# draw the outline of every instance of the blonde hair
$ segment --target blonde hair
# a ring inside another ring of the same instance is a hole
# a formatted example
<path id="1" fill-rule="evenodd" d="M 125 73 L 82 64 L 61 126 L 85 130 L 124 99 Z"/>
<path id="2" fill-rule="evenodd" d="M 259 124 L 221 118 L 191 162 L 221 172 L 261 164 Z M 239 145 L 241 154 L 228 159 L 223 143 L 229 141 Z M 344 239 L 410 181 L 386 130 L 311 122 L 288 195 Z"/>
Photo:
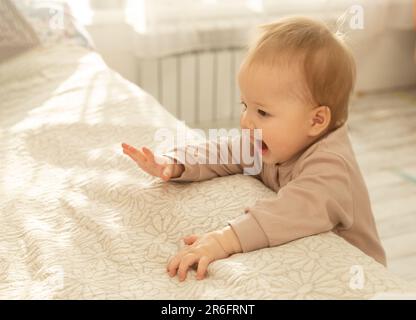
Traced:
<path id="1" fill-rule="evenodd" d="M 356 69 L 353 55 L 342 39 L 331 31 L 324 23 L 305 17 L 290 17 L 268 24 L 260 26 L 261 33 L 248 49 L 245 64 L 249 66 L 256 63 L 273 64 L 286 60 L 290 63 L 294 59 L 300 68 L 307 90 L 308 99 L 317 106 L 327 106 L 331 111 L 331 121 L 327 130 L 336 129 L 345 123 L 348 117 L 348 109 L 349 99 L 354 87 L 356 74 Z"/>

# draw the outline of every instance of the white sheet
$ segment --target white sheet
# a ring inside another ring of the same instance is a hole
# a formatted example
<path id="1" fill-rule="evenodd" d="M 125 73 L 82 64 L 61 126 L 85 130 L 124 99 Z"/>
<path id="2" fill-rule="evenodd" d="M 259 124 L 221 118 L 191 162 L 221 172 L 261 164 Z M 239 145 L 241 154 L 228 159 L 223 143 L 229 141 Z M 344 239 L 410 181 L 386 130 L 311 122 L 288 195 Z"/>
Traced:
<path id="1" fill-rule="evenodd" d="M 410 293 L 414 288 L 390 273 L 381 265 L 334 234 L 329 233 L 297 240 L 286 245 L 233 256 L 210 264 L 208 279 L 201 281 L 195 280 L 193 270 L 185 282 L 180 283 L 177 278 L 169 278 L 165 270 L 168 258 L 177 251 L 182 236 L 211 230 L 224 226 L 226 221 L 241 214 L 245 206 L 253 204 L 256 199 L 273 194 L 260 182 L 248 176 L 236 175 L 192 184 L 164 183 L 141 172 L 121 151 L 120 142 L 154 147 L 153 134 L 160 127 L 175 129 L 178 122 L 150 96 L 109 69 L 97 54 L 75 47 L 57 47 L 34 50 L 0 67 L 0 298 L 111 299 L 241 299 L 332 298 L 336 299 L 367 298 L 385 292 Z"/>

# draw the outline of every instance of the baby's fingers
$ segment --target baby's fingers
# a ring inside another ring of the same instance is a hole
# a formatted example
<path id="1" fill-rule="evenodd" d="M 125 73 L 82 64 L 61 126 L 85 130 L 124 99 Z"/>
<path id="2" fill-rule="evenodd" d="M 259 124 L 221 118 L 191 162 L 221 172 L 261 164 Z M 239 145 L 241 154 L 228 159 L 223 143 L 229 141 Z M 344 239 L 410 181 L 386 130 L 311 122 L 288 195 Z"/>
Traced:
<path id="1" fill-rule="evenodd" d="M 180 253 L 175 256 L 168 262 L 167 271 L 171 277 L 175 276 L 177 272 L 177 270 L 181 261 L 182 255 Z"/>
<path id="2" fill-rule="evenodd" d="M 199 237 L 195 234 L 193 234 L 188 236 L 187 236 L 183 238 L 185 244 L 188 245 L 192 245 L 198 238 Z"/>
<path id="3" fill-rule="evenodd" d="M 151 163 L 156 165 L 158 163 L 156 163 L 154 155 L 152 151 L 146 147 L 142 147 L 143 152 L 147 160 Z"/>
<path id="4" fill-rule="evenodd" d="M 123 143 L 122 145 L 123 149 L 123 153 L 127 155 L 133 160 L 139 163 L 144 163 L 146 162 L 146 158 L 143 153 L 132 146 L 128 145 Z"/>
<path id="5" fill-rule="evenodd" d="M 186 278 L 188 270 L 193 264 L 197 263 L 200 258 L 199 257 L 197 254 L 189 253 L 184 256 L 181 261 L 178 270 L 178 276 L 180 281 L 184 281 Z"/>
<path id="6" fill-rule="evenodd" d="M 167 163 L 167 161 L 165 157 L 155 155 L 150 149 L 146 147 L 142 147 L 141 149 L 137 149 L 127 144 L 123 143 L 122 145 L 123 149 L 123 152 L 136 162 L 143 170 L 150 174 L 154 176 L 159 177 L 166 181 L 167 181 L 172 177 L 173 171 L 173 166 Z"/>
<path id="7" fill-rule="evenodd" d="M 163 163 L 163 158 L 155 155 L 151 150 L 145 147 L 143 147 L 143 152 L 147 160 L 147 163 L 153 172 L 154 175 L 159 177 L 167 181 L 171 177 L 172 173 L 171 174 L 171 169 L 169 169 L 165 172 L 163 171 L 167 168 L 166 163 Z"/>
<path id="8" fill-rule="evenodd" d="M 208 257 L 204 256 L 199 260 L 198 265 L 196 278 L 199 280 L 202 280 L 205 276 L 209 263 L 211 262 Z"/>

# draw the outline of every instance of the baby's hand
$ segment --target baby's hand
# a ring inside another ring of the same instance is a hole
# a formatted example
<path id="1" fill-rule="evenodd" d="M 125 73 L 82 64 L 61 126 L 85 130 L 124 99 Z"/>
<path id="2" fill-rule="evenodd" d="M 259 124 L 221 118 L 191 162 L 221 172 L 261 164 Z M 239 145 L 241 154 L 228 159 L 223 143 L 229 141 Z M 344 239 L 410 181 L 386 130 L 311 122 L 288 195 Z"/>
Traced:
<path id="1" fill-rule="evenodd" d="M 171 164 L 172 160 L 166 157 L 162 156 L 158 156 L 153 153 L 149 148 L 143 147 L 141 149 L 137 149 L 127 144 L 122 143 L 123 153 L 127 155 L 136 162 L 139 167 L 146 172 L 151 175 L 162 178 L 163 180 L 168 181 L 169 179 L 178 177 L 182 174 L 184 170 L 184 165 L 176 163 L 172 163 Z"/>
<path id="2" fill-rule="evenodd" d="M 225 251 L 217 237 L 217 232 L 210 232 L 201 236 L 193 235 L 188 236 L 183 239 L 187 247 L 179 251 L 169 262 L 167 266 L 167 271 L 171 277 L 178 275 L 180 281 L 185 280 L 189 268 L 196 264 L 197 264 L 197 279 L 199 280 L 203 279 L 206 273 L 208 265 L 215 260 L 226 258 L 230 255 Z"/>

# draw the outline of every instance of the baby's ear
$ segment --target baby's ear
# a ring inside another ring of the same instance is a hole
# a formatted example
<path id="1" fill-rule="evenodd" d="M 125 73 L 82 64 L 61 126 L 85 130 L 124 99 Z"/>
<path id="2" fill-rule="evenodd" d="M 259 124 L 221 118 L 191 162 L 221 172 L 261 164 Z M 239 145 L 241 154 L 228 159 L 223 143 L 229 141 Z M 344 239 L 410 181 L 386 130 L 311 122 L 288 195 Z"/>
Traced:
<path id="1" fill-rule="evenodd" d="M 325 106 L 319 106 L 311 110 L 310 124 L 311 123 L 310 131 L 310 135 L 313 136 L 317 136 L 327 129 L 331 121 L 331 111 L 329 107 Z"/>

